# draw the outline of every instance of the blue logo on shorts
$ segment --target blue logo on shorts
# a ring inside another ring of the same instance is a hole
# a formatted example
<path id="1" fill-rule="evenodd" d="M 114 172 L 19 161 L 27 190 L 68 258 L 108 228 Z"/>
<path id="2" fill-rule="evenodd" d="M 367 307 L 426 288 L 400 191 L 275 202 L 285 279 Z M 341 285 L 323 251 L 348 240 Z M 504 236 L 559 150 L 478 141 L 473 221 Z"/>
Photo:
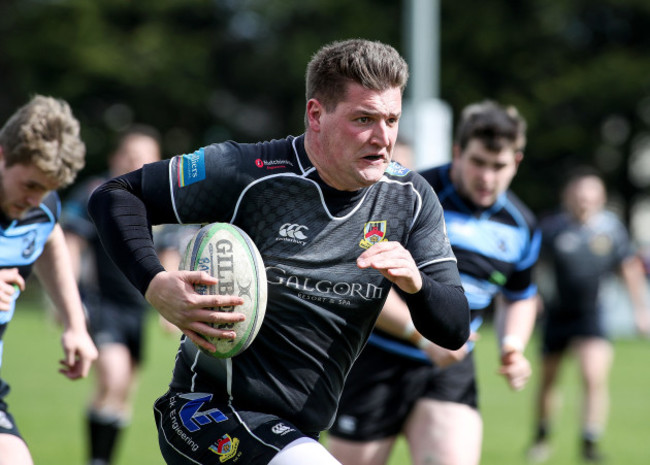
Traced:
<path id="1" fill-rule="evenodd" d="M 193 432 L 198 431 L 200 427 L 210 423 L 213 421 L 217 423 L 225 421 L 228 419 L 219 409 L 215 408 L 200 412 L 199 410 L 205 402 L 209 402 L 212 398 L 212 394 L 198 393 L 189 393 L 178 396 L 190 400 L 179 410 L 179 416 L 183 425 L 188 431 Z"/>

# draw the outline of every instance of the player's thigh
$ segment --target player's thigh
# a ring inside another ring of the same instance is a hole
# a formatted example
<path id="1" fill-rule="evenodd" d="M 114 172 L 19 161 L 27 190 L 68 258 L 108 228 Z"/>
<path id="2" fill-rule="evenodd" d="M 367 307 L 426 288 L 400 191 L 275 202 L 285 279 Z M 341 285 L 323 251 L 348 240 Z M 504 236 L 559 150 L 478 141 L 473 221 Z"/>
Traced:
<path id="1" fill-rule="evenodd" d="M 480 458 L 483 426 L 481 416 L 477 409 L 465 404 L 431 399 L 421 399 L 416 405 L 408 419 L 404 432 L 408 441 L 414 465 L 478 465 Z"/>
<path id="2" fill-rule="evenodd" d="M 600 384 L 604 383 L 609 375 L 609 373 L 613 359 L 613 349 L 611 344 L 607 339 L 598 337 L 587 337 L 583 338 L 579 338 L 574 341 L 573 347 L 578 359 L 582 376 L 587 384 Z"/>
<path id="3" fill-rule="evenodd" d="M 100 347 L 98 359 L 96 363 L 98 374 L 103 382 L 108 385 L 121 386 L 128 386 L 132 378 L 134 369 L 129 350 L 124 344 L 118 343 L 109 343 Z"/>
<path id="4" fill-rule="evenodd" d="M 4 434 L 0 433 L 0 465 L 33 465 L 33 462 L 30 453 L 26 444 L 21 438 L 12 434 Z"/>
<path id="5" fill-rule="evenodd" d="M 332 455 L 344 465 L 383 465 L 387 463 L 394 444 L 396 439 L 395 436 L 375 440 L 361 441 L 355 441 L 328 436 L 328 449 Z"/>
<path id="6" fill-rule="evenodd" d="M 341 462 L 337 460 L 318 442 L 310 438 L 300 438 L 287 445 L 275 455 L 268 465 L 341 465 Z"/>

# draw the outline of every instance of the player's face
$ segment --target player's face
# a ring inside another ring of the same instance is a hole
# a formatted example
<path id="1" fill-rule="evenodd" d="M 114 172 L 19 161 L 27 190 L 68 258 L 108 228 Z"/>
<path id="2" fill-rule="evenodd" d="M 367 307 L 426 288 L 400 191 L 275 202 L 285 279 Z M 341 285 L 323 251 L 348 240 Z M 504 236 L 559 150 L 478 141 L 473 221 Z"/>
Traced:
<path id="1" fill-rule="evenodd" d="M 568 210 L 579 220 L 585 222 L 593 215 L 599 211 L 604 207 L 606 200 L 606 193 L 604 185 L 598 177 L 594 176 L 588 176 L 572 182 L 567 188 L 565 195 L 565 204 Z"/>
<path id="2" fill-rule="evenodd" d="M 352 191 L 372 185 L 382 177 L 389 163 L 398 131 L 398 124 L 402 106 L 402 96 L 399 87 L 382 91 L 370 90 L 354 82 L 347 87 L 346 97 L 329 113 L 315 98 L 308 101 L 309 129 L 315 133 L 318 147 L 309 154 L 321 177 L 329 185 L 340 190 Z"/>
<path id="3" fill-rule="evenodd" d="M 33 165 L 14 164 L 10 167 L 6 167 L 4 159 L 0 161 L 0 208 L 5 215 L 11 219 L 19 219 L 29 210 L 39 205 L 43 199 L 50 191 L 55 190 L 59 187 L 58 183 L 45 174 L 42 170 Z"/>
<path id="4" fill-rule="evenodd" d="M 460 151 L 459 147 L 455 146 L 452 167 L 452 179 L 460 194 L 481 208 L 487 208 L 493 205 L 499 196 L 508 189 L 523 155 L 512 147 L 508 146 L 499 152 L 488 151 L 480 140 L 471 139 L 464 150 Z"/>
<path id="5" fill-rule="evenodd" d="M 143 135 L 134 134 L 127 137 L 110 159 L 110 171 L 113 176 L 118 176 L 135 170 L 140 168 L 145 164 L 154 162 L 160 160 L 160 153 L 158 145 L 156 141 L 150 137 Z"/>

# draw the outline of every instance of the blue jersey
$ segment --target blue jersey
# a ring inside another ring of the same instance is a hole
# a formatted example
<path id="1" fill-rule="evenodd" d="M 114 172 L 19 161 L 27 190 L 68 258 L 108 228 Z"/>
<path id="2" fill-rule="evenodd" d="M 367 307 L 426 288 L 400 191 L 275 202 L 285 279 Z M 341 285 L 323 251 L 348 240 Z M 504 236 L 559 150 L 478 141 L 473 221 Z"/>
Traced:
<path id="1" fill-rule="evenodd" d="M 42 203 L 36 208 L 30 210 L 19 220 L 10 220 L 0 214 L 0 268 L 18 268 L 21 275 L 26 281 L 31 271 L 32 265 L 42 253 L 44 246 L 58 219 L 61 207 L 58 195 L 54 191 L 46 196 Z M 13 296 L 10 311 L 0 311 L 0 366 L 2 359 L 2 338 L 7 326 L 15 311 L 15 303 L 20 293 L 17 289 Z"/>
<path id="2" fill-rule="evenodd" d="M 538 258 L 541 242 L 541 233 L 537 228 L 535 216 L 511 191 L 504 192 L 490 208 L 480 209 L 459 195 L 451 181 L 449 174 L 451 165 L 446 165 L 430 169 L 421 173 L 434 189 L 443 207 L 448 236 L 456 257 L 462 283 L 472 314 L 471 330 L 476 331 L 482 323 L 481 311 L 489 306 L 495 296 L 500 292 L 510 301 L 524 300 L 535 295 L 538 289 L 532 279 L 532 270 Z M 376 329 L 369 342 L 391 352 L 428 361 L 428 356 L 411 344 Z"/>

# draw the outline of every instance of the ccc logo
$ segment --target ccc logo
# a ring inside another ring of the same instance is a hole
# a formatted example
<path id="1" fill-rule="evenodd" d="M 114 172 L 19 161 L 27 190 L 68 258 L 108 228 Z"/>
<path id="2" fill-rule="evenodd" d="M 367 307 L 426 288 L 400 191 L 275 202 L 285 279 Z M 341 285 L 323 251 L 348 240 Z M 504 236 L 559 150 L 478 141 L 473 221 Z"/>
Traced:
<path id="1" fill-rule="evenodd" d="M 309 228 L 303 225 L 286 223 L 286 224 L 282 225 L 279 231 L 279 234 L 284 237 L 288 237 L 296 239 L 303 240 L 307 239 L 307 236 L 303 232 L 303 230 L 308 230 Z"/>

